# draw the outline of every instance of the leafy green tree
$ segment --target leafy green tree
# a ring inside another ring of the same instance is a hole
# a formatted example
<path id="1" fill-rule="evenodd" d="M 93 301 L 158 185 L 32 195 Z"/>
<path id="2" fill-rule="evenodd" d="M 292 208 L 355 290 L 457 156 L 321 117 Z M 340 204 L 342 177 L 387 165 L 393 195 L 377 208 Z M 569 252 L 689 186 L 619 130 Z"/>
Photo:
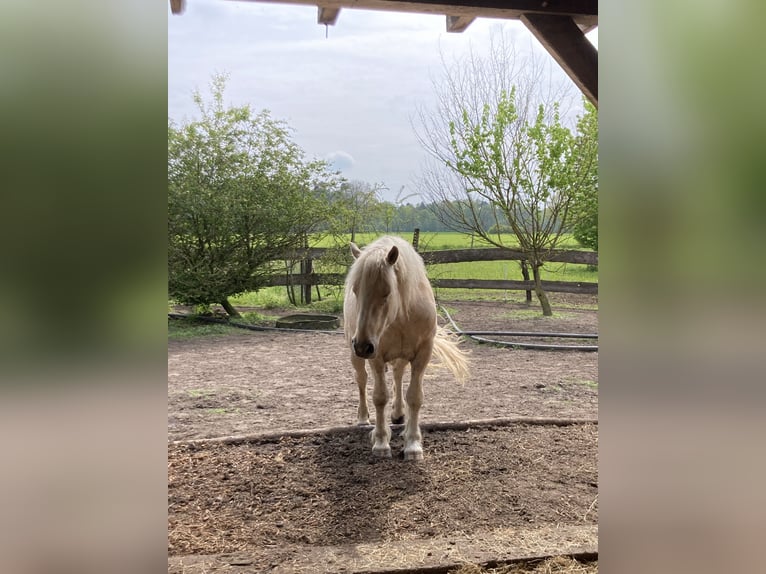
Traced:
<path id="1" fill-rule="evenodd" d="M 583 246 L 598 252 L 598 156 L 591 164 L 583 185 L 579 188 L 575 198 L 573 209 L 573 221 L 572 230 L 574 238 Z M 598 141 L 598 112 L 592 104 L 585 102 L 586 112 L 578 124 L 578 130 L 582 137 L 592 141 Z"/>
<path id="2" fill-rule="evenodd" d="M 592 185 L 592 166 L 597 157 L 597 145 L 586 117 L 580 119 L 575 134 L 564 124 L 560 103 L 567 93 L 542 88 L 543 64 L 531 58 L 517 57 L 505 38 L 493 36 L 489 54 L 485 58 L 472 53 L 468 59 L 446 70 L 443 80 L 436 82 L 437 104 L 434 109 L 420 111 L 416 130 L 421 143 L 433 159 L 424 169 L 420 184 L 438 218 L 451 229 L 475 236 L 498 248 L 521 248 L 532 271 L 536 294 L 544 316 L 553 315 L 550 303 L 541 281 L 541 269 L 557 247 L 567 226 L 573 224 L 575 200 L 586 185 Z M 501 231 L 512 229 L 517 245 L 511 245 Z"/>
<path id="3" fill-rule="evenodd" d="M 375 230 L 376 224 L 381 217 L 383 209 L 379 194 L 383 189 L 381 184 L 371 184 L 360 180 L 344 181 L 339 190 L 334 196 L 332 203 L 332 208 L 335 215 L 333 226 L 342 233 L 351 235 L 351 241 L 356 241 L 356 233 Z"/>
<path id="4" fill-rule="evenodd" d="M 379 215 L 382 225 L 379 227 L 386 233 L 390 233 L 393 229 L 394 218 L 396 214 L 397 206 L 393 203 L 389 201 L 384 201 L 380 203 L 379 210 Z"/>
<path id="5" fill-rule="evenodd" d="M 223 100 L 225 81 L 224 76 L 214 76 L 211 87 L 212 101 L 207 104 L 196 91 L 193 97 L 200 113 L 200 118 L 178 126 L 170 119 L 168 128 L 168 291 L 171 298 L 186 304 L 220 303 L 231 316 L 237 314 L 227 297 L 262 287 L 274 271 L 271 261 L 290 249 L 299 247 L 318 222 L 328 217 L 326 195 L 336 182 L 324 162 L 305 160 L 303 151 L 291 140 L 289 128 L 282 122 L 273 119 L 267 110 L 255 114 L 249 106 L 225 107 Z"/>

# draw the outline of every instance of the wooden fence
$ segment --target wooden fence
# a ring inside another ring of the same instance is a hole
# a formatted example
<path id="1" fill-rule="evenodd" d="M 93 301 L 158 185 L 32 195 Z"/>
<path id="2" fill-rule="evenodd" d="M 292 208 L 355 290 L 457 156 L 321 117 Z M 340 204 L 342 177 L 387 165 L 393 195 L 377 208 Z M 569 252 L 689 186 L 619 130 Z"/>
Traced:
<path id="1" fill-rule="evenodd" d="M 524 254 L 518 250 L 493 248 L 476 248 L 429 251 L 421 252 L 425 265 L 483 261 L 525 260 Z M 533 281 L 482 279 L 436 279 L 431 280 L 433 287 L 440 288 L 489 289 L 530 291 L 534 289 Z M 346 275 L 334 273 L 323 274 L 310 272 L 298 274 L 274 276 L 268 284 L 273 286 L 298 285 L 305 287 L 302 292 L 308 296 L 306 302 L 310 302 L 312 285 L 342 285 Z M 542 281 L 543 288 L 547 291 L 586 294 L 598 294 L 598 282 L 588 282 Z M 571 250 L 556 250 L 548 260 L 554 262 L 593 265 L 598 266 L 598 254 L 594 252 Z M 301 269 L 313 269 L 312 261 L 320 258 L 329 250 L 325 248 L 310 248 L 297 253 L 290 259 L 304 261 Z"/>

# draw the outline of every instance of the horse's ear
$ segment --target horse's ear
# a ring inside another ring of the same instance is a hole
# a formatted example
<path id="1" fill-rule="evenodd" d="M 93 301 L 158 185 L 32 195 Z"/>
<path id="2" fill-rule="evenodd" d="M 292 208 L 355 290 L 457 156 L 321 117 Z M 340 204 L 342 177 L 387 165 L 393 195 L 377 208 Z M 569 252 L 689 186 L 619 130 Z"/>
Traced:
<path id="1" fill-rule="evenodd" d="M 394 265 L 397 260 L 399 255 L 399 251 L 397 247 L 398 246 L 392 246 L 390 250 L 387 255 L 386 260 L 389 265 Z"/>
<path id="2" fill-rule="evenodd" d="M 361 251 L 358 247 L 354 242 L 351 242 L 350 245 L 351 254 L 355 259 L 358 258 L 361 253 Z"/>

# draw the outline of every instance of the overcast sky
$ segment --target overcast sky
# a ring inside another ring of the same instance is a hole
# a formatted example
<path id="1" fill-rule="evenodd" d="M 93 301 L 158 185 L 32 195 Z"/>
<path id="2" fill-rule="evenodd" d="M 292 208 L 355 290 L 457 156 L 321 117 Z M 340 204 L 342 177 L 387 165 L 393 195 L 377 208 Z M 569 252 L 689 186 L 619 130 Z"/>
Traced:
<path id="1" fill-rule="evenodd" d="M 385 197 L 393 201 L 403 185 L 405 195 L 415 192 L 414 179 L 425 156 L 414 135 L 410 120 L 419 104 L 428 106 L 432 99 L 431 77 L 441 73 L 441 53 L 448 58 L 487 45 L 491 28 L 502 26 L 516 38 L 517 45 L 546 54 L 522 23 L 515 21 L 478 18 L 462 34 L 447 34 L 444 16 L 343 9 L 335 26 L 326 27 L 316 23 L 317 7 L 220 0 L 187 0 L 184 14 L 168 16 L 168 116 L 179 122 L 196 116 L 191 92 L 198 88 L 207 98 L 209 82 L 214 72 L 228 73 L 225 101 L 235 105 L 250 104 L 254 110 L 269 109 L 274 117 L 286 121 L 294 131 L 294 139 L 309 156 L 328 160 L 348 178 L 386 185 Z M 597 44 L 597 30 L 588 36 Z M 554 65 L 555 73 L 565 75 Z"/>

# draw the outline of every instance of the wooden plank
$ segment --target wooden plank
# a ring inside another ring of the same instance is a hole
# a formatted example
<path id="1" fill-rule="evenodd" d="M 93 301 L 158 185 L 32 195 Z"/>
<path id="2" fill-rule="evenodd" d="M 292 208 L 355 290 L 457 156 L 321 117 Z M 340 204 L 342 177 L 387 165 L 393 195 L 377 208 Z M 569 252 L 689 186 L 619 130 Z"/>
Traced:
<path id="1" fill-rule="evenodd" d="M 471 23 L 475 20 L 475 16 L 456 16 L 446 15 L 446 26 L 447 32 L 452 33 L 460 33 L 464 32 Z"/>
<path id="2" fill-rule="evenodd" d="M 523 260 L 527 257 L 520 250 L 491 248 L 477 248 L 473 249 L 442 250 L 420 253 L 426 264 L 450 263 L 481 261 Z M 569 263 L 593 265 L 598 265 L 598 252 L 567 250 L 554 250 L 548 261 L 560 263 Z"/>
<path id="3" fill-rule="evenodd" d="M 588 16 L 598 15 L 598 0 L 568 0 L 564 2 L 553 0 L 548 1 L 534 0 L 345 0 L 338 0 L 342 4 L 346 3 L 361 7 L 373 5 L 388 4 L 408 8 L 414 5 L 420 5 L 421 9 L 431 8 L 445 11 L 451 13 L 450 8 L 464 7 L 469 8 L 476 12 L 497 10 L 504 11 L 533 12 L 552 14 L 579 15 Z"/>
<path id="4" fill-rule="evenodd" d="M 319 274 L 313 273 L 309 275 L 301 274 L 295 274 L 291 276 L 290 283 L 294 285 L 343 285 L 345 278 L 345 274 Z M 271 286 L 285 286 L 289 283 L 286 275 L 281 274 L 270 277 L 266 280 L 266 285 Z"/>
<path id="5" fill-rule="evenodd" d="M 318 18 L 317 20 L 319 24 L 330 25 L 335 25 L 340 11 L 340 7 L 335 6 L 333 7 L 320 5 L 318 8 Z"/>
<path id="6" fill-rule="evenodd" d="M 522 21 L 565 71 L 594 106 L 598 107 L 598 51 L 590 42 L 571 16 L 552 15 L 535 13 L 529 13 L 521 16 Z"/>
<path id="7" fill-rule="evenodd" d="M 534 283 L 530 281 L 475 279 L 433 279 L 432 283 L 434 287 L 441 288 L 482 289 L 513 290 L 534 290 Z M 586 282 L 573 282 L 543 281 L 542 284 L 545 291 L 586 294 L 598 294 L 598 283 Z M 292 285 L 343 285 L 346 276 L 342 274 L 294 274 L 290 279 Z M 266 286 L 284 286 L 288 284 L 288 278 L 284 275 L 276 275 L 267 279 Z"/>
<path id="8" fill-rule="evenodd" d="M 434 287 L 441 288 L 484 289 L 513 290 L 534 290 L 534 283 L 530 281 L 471 279 L 435 279 L 431 282 Z M 542 281 L 543 288 L 548 292 L 558 292 L 584 294 L 598 294 L 598 283 L 584 282 L 574 282 Z"/>
<path id="9" fill-rule="evenodd" d="M 475 248 L 471 249 L 463 249 L 428 251 L 420 253 L 426 264 L 451 263 L 479 261 L 521 260 L 526 258 L 522 251 L 511 249 L 485 248 Z M 590 251 L 570 250 L 554 250 L 548 261 L 556 263 L 566 263 L 592 265 L 598 265 L 598 253 Z M 320 259 L 326 252 L 328 248 L 312 248 L 305 250 L 299 250 L 290 257 L 280 258 L 297 260 L 307 256 L 311 258 Z"/>
<path id="10" fill-rule="evenodd" d="M 566 2 L 552 0 L 545 2 L 538 0 L 393 0 L 251 0 L 238 0 L 265 3 L 277 3 L 303 5 L 319 5 L 331 7 L 445 15 L 513 19 L 519 19 L 522 14 L 531 13 L 566 15 L 573 17 L 577 24 L 589 30 L 598 23 L 598 0 L 570 0 Z"/>
<path id="11" fill-rule="evenodd" d="M 328 436 L 350 434 L 355 434 L 359 432 L 369 432 L 374 425 L 347 425 L 343 426 L 308 429 L 300 429 L 205 438 L 175 440 L 170 442 L 171 446 L 192 445 L 200 446 L 221 444 L 232 445 L 277 442 L 283 438 L 300 438 L 316 436 Z M 518 416 L 443 422 L 424 422 L 420 424 L 421 430 L 432 431 L 445 431 L 507 427 L 519 425 L 542 426 L 566 426 L 599 425 L 599 418 L 565 418 Z M 402 430 L 405 424 L 388 424 L 392 430 Z"/>

